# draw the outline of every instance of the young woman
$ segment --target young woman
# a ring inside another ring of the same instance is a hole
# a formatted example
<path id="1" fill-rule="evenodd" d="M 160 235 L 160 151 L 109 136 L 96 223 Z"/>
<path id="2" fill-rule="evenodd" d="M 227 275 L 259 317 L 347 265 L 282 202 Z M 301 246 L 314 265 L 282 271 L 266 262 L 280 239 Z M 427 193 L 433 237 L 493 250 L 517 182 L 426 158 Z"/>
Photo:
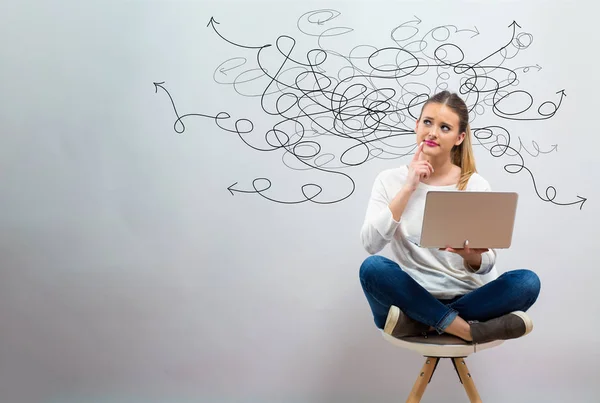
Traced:
<path id="1" fill-rule="evenodd" d="M 482 276 L 491 272 L 495 264 L 496 252 L 492 249 L 470 249 L 467 241 L 462 249 L 432 249 L 418 247 L 411 239 L 419 239 L 426 193 L 430 190 L 490 191 L 489 183 L 476 171 L 472 149 L 467 106 L 458 95 L 445 91 L 430 98 L 424 105 L 416 125 L 417 150 L 409 165 L 383 171 L 376 177 L 361 233 L 361 240 L 366 250 L 371 254 L 360 266 L 360 281 L 373 314 L 376 326 L 394 337 L 426 336 L 428 332 L 447 333 L 460 337 L 464 342 L 477 343 L 518 338 L 531 332 L 533 325 L 526 312 L 536 301 L 540 291 L 540 280 L 533 271 L 526 269 L 508 271 L 492 280 L 485 281 Z M 389 244 L 394 260 L 376 254 Z"/>

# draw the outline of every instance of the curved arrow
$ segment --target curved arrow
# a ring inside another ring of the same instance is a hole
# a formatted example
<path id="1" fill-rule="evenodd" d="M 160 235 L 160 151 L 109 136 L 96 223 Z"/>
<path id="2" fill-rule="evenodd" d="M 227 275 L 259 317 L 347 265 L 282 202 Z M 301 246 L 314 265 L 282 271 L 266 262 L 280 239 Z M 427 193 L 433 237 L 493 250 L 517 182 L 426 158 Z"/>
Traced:
<path id="1" fill-rule="evenodd" d="M 535 155 L 530 152 L 527 149 L 523 143 L 521 138 L 520 136 L 518 137 L 519 141 L 519 152 L 523 149 L 530 155 L 535 158 L 536 157 L 537 157 L 541 154 L 548 154 L 554 151 L 556 151 L 557 153 L 558 144 L 552 144 L 550 150 L 546 151 L 542 151 L 539 146 L 537 142 L 532 140 L 532 143 L 533 147 L 537 153 Z"/>
<path id="2" fill-rule="evenodd" d="M 504 49 L 505 49 L 511 44 L 515 37 L 516 31 L 516 27 L 522 28 L 521 27 L 516 21 L 514 21 L 507 27 L 512 27 L 513 29 L 512 35 L 510 40 L 508 43 L 497 50 L 483 59 L 472 65 L 476 66 L 480 64 L 491 57 Z"/>
<path id="3" fill-rule="evenodd" d="M 243 45 L 233 42 L 229 40 L 219 33 L 217 29 L 216 28 L 215 24 L 221 24 L 215 20 L 211 15 L 211 17 L 207 25 L 207 27 L 212 26 L 213 29 L 217 34 L 219 36 L 224 40 L 229 43 L 235 46 L 242 47 L 240 48 L 255 49 L 260 49 L 265 48 L 271 46 L 271 44 L 268 44 L 260 46 L 249 46 Z"/>
<path id="4" fill-rule="evenodd" d="M 201 114 L 197 113 L 191 114 L 179 115 L 176 106 L 172 97 L 168 90 L 162 85 L 166 82 L 153 82 L 155 89 L 155 93 L 157 93 L 160 87 L 168 96 L 170 100 L 177 119 L 174 124 L 174 131 L 180 134 L 185 131 L 185 126 L 183 122 L 183 119 L 191 116 L 214 119 L 217 124 L 219 119 L 227 119 L 230 117 L 227 113 L 221 112 L 215 116 L 211 115 Z M 178 124 L 180 124 L 182 128 L 178 131 L 177 127 Z"/>
<path id="5" fill-rule="evenodd" d="M 402 42 L 412 38 L 413 37 L 419 32 L 418 28 L 414 26 L 410 26 L 410 28 L 414 29 L 415 33 L 412 35 L 406 38 L 399 41 L 395 39 L 394 37 L 394 33 L 399 29 L 404 27 L 412 23 L 416 23 L 416 25 L 419 25 L 422 21 L 420 18 L 415 15 L 416 20 L 413 20 L 405 22 L 401 24 L 392 30 L 390 34 L 390 38 L 397 44 L 400 45 L 400 43 L 398 42 Z"/>
<path id="6" fill-rule="evenodd" d="M 462 32 L 475 32 L 475 34 L 470 37 L 473 38 L 479 35 L 480 33 L 476 26 L 474 26 L 475 30 L 474 31 L 469 29 L 460 29 L 459 31 L 458 27 L 457 27 L 453 25 L 447 25 L 456 29 L 455 33 Z"/>
<path id="7" fill-rule="evenodd" d="M 523 71 L 523 73 L 528 73 L 531 68 L 537 68 L 538 72 L 543 68 L 538 64 L 534 65 L 536 66 L 527 66 L 519 67 L 514 69 L 515 71 L 518 70 L 522 69 Z"/>
<path id="8" fill-rule="evenodd" d="M 542 197 L 538 191 L 534 176 L 530 169 L 526 167 L 523 163 L 519 164 L 507 164 L 504 168 L 507 172 L 512 173 L 517 173 L 523 169 L 525 169 L 529 174 L 532 180 L 535 192 L 541 200 L 557 205 L 564 206 L 575 205 L 580 204 L 580 211 L 587 200 L 587 198 L 578 195 L 576 196 L 579 200 L 571 202 L 562 203 L 554 201 L 557 194 L 555 186 L 548 186 L 545 191 L 546 198 Z M 508 167 L 513 168 L 517 168 L 516 172 L 511 172 Z M 550 192 L 554 193 L 550 196 Z"/>
<path id="9" fill-rule="evenodd" d="M 495 101 L 492 107 L 492 110 L 496 116 L 506 119 L 510 120 L 521 121 L 528 121 L 545 120 L 550 118 L 554 116 L 560 107 L 563 99 L 566 95 L 564 88 L 563 90 L 558 91 L 555 93 L 561 95 L 559 100 L 558 105 L 552 101 L 546 101 L 540 104 L 538 108 L 537 113 L 542 117 L 536 118 L 525 118 L 513 117 L 516 113 L 511 114 L 505 113 L 499 110 L 497 106 L 498 103 L 508 96 L 516 92 L 525 93 L 531 98 L 531 104 L 525 110 L 518 113 L 520 114 L 526 111 L 533 103 L 533 98 L 530 94 L 525 91 L 519 90 L 511 92 L 503 96 L 497 101 Z M 554 108 L 552 112 L 546 113 L 542 113 L 541 109 L 547 104 L 553 105 Z"/>
<path id="10" fill-rule="evenodd" d="M 350 176 L 343 173 L 328 171 L 317 168 L 319 170 L 336 174 L 342 175 L 350 180 L 352 184 L 352 189 L 343 197 L 336 199 L 322 202 L 313 200 L 322 192 L 323 188 L 319 185 L 314 183 L 308 183 L 301 186 L 301 191 L 305 198 L 304 199 L 289 201 L 279 200 L 262 194 L 272 186 L 271 181 L 267 178 L 255 178 L 252 182 L 252 186 L 255 190 L 246 190 L 234 188 L 238 181 L 227 187 L 227 189 L 233 197 L 234 192 L 250 194 L 255 193 L 268 200 L 277 203 L 290 205 L 304 203 L 309 201 L 318 204 L 331 204 L 340 202 L 351 196 L 355 190 L 355 183 Z M 315 187 L 319 190 L 310 197 L 307 193 L 307 188 Z M 256 182 L 261 180 L 267 182 L 267 185 L 261 188 L 257 188 Z"/>
<path id="11" fill-rule="evenodd" d="M 497 144 L 488 149 L 488 150 L 492 156 L 497 158 L 506 154 L 507 150 L 512 150 L 515 154 L 510 156 L 515 156 L 519 158 L 520 163 L 516 163 L 506 164 L 504 167 L 505 171 L 512 174 L 516 174 L 524 170 L 528 172 L 531 178 L 536 195 L 543 201 L 552 203 L 556 205 L 564 206 L 580 204 L 580 211 L 587 198 L 577 195 L 578 200 L 571 202 L 557 202 L 553 200 L 556 198 L 556 188 L 552 186 L 548 186 L 545 191 L 545 198 L 540 194 L 533 174 L 529 168 L 525 166 L 523 156 L 514 148 L 510 146 L 510 133 L 504 128 L 500 126 L 488 126 L 474 129 L 474 136 L 480 143 L 482 146 L 481 138 L 490 138 L 493 134 L 492 128 L 498 128 L 506 131 L 508 138 L 507 144 Z M 477 131 L 483 131 L 491 134 L 485 137 L 478 136 Z"/>

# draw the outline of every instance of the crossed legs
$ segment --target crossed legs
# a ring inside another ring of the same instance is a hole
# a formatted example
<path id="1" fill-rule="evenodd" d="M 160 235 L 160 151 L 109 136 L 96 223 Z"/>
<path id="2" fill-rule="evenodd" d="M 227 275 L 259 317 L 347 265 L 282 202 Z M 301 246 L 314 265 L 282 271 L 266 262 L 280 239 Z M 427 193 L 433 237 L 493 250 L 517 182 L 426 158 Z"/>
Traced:
<path id="1" fill-rule="evenodd" d="M 526 311 L 536 302 L 541 286 L 539 278 L 533 271 L 526 269 L 518 269 L 503 273 L 496 279 L 467 294 L 447 301 L 437 299 L 405 272 L 393 261 L 382 256 L 374 255 L 365 259 L 360 268 L 359 276 L 363 290 L 372 311 L 377 328 L 383 329 L 391 305 L 396 306 L 412 319 L 429 326 L 440 334 L 446 332 L 466 340 L 471 341 L 471 326 L 468 321 L 485 321 L 502 316 L 515 311 Z"/>

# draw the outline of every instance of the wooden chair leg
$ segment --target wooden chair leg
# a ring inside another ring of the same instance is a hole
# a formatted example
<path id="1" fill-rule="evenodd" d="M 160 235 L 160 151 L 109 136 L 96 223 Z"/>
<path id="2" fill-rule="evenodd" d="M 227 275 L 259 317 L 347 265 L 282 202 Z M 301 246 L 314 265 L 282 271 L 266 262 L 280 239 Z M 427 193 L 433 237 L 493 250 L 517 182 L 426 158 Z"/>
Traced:
<path id="1" fill-rule="evenodd" d="M 418 377 L 414 384 L 406 403 L 419 403 L 424 393 L 427 386 L 431 379 L 436 368 L 440 358 L 436 357 L 427 357 Z"/>
<path id="2" fill-rule="evenodd" d="M 464 358 L 452 358 L 453 363 L 456 370 L 458 374 L 460 380 L 469 398 L 471 403 L 482 403 L 482 401 L 477 390 L 471 375 L 465 362 Z"/>

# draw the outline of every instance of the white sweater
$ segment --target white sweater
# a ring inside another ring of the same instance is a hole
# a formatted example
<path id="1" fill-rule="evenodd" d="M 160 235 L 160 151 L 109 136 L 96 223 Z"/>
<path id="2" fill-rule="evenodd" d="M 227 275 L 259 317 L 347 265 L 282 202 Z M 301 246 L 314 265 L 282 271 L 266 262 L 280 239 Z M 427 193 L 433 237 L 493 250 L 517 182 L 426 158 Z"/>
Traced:
<path id="1" fill-rule="evenodd" d="M 434 296 L 445 299 L 464 294 L 481 286 L 487 282 L 480 275 L 490 273 L 495 264 L 496 252 L 492 249 L 482 254 L 482 264 L 477 272 L 467 265 L 460 255 L 435 248 L 422 248 L 408 240 L 419 241 L 426 195 L 429 190 L 458 190 L 456 185 L 436 186 L 420 183 L 411 196 L 399 221 L 394 220 L 388 205 L 405 183 L 408 172 L 408 165 L 403 167 L 385 170 L 378 175 L 375 180 L 360 235 L 364 248 L 371 254 L 376 254 L 389 244 L 395 260 L 399 266 Z M 489 183 L 480 175 L 475 172 L 470 179 L 465 190 L 490 191 Z"/>

